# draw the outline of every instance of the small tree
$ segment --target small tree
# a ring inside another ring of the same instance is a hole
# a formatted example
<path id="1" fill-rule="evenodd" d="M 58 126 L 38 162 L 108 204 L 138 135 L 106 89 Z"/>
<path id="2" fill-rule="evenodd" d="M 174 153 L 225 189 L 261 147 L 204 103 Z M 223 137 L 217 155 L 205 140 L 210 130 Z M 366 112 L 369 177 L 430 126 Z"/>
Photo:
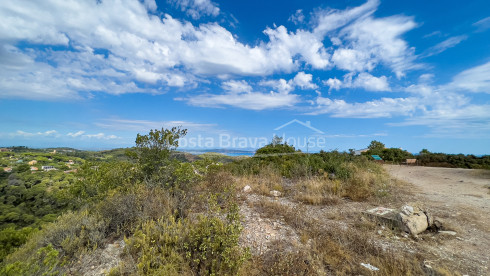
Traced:
<path id="1" fill-rule="evenodd" d="M 136 160 L 140 166 L 142 171 L 146 176 L 150 176 L 168 163 L 171 152 L 175 150 L 178 146 L 178 140 L 187 134 L 187 129 L 182 129 L 179 127 L 174 127 L 170 129 L 152 130 L 146 135 L 137 134 L 136 141 L 135 140 L 136 146 L 134 151 L 128 153 L 129 156 Z"/>
<path id="2" fill-rule="evenodd" d="M 384 144 L 381 142 L 374 140 L 373 140 L 368 147 L 369 150 L 373 152 L 380 152 L 385 148 L 385 144 Z"/>

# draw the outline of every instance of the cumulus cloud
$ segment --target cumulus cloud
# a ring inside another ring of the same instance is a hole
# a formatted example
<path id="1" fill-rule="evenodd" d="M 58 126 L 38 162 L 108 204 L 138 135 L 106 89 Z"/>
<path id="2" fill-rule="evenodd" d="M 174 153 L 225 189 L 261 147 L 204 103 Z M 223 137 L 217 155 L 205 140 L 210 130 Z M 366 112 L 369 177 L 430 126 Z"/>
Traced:
<path id="1" fill-rule="evenodd" d="M 414 68 L 412 51 L 399 36 L 415 26 L 412 17 L 396 16 L 376 19 L 373 15 L 379 4 L 378 0 L 371 0 L 360 6 L 343 10 L 323 9 L 315 13 L 308 29 L 287 30 L 283 25 L 263 30 L 269 41 L 259 41 L 252 45 L 241 42 L 233 33 L 216 23 L 203 23 L 196 26 L 184 20 L 178 20 L 167 14 L 158 15 L 155 0 L 137 1 L 133 0 L 79 1 L 74 0 L 45 2 L 33 1 L 19 5 L 19 1 L 5 0 L 0 7 L 2 22 L 0 26 L 0 88 L 3 92 L 1 97 L 17 97 L 35 99 L 78 98 L 81 92 L 87 93 L 102 92 L 114 94 L 133 93 L 166 93 L 171 87 L 193 88 L 208 77 L 232 78 L 243 76 L 268 76 L 278 73 L 293 73 L 303 69 L 328 70 L 335 66 L 343 70 L 360 72 L 365 70 L 369 71 L 381 64 L 391 67 L 398 76 L 403 75 L 405 71 Z M 219 15 L 219 8 L 214 2 L 207 0 L 168 0 L 195 18 L 205 15 L 214 16 Z M 20 41 L 48 47 L 14 46 Z M 326 38 L 335 43 L 334 47 L 325 47 Z M 295 20 L 302 20 L 299 11 Z M 54 49 L 49 49 L 54 45 L 59 45 Z"/>
<path id="2" fill-rule="evenodd" d="M 385 97 L 378 99 L 361 102 L 351 102 L 341 99 L 318 96 L 312 108 L 307 114 L 313 115 L 322 114 L 328 114 L 333 117 L 354 118 L 380 118 L 403 117 L 402 121 L 388 124 L 392 126 L 427 126 L 432 129 L 428 136 L 461 137 L 480 137 L 484 135 L 490 135 L 490 105 L 486 103 L 476 102 L 462 92 L 488 93 L 490 89 L 490 63 L 486 63 L 463 71 L 455 76 L 452 81 L 446 84 L 436 85 L 431 85 L 432 74 L 423 74 L 419 79 L 419 83 L 407 86 L 403 91 L 409 93 L 408 97 L 389 98 Z M 332 88 L 341 86 L 345 84 L 336 78 L 323 82 Z"/>
<path id="3" fill-rule="evenodd" d="M 71 132 L 67 134 L 67 136 L 75 138 L 76 137 L 78 137 L 84 134 L 86 132 L 84 131 L 80 131 L 73 133 Z"/>
<path id="4" fill-rule="evenodd" d="M 338 90 L 342 88 L 360 88 L 364 89 L 368 91 L 389 91 L 391 90 L 386 76 L 376 77 L 368 73 L 365 72 L 358 74 L 356 78 L 353 78 L 354 74 L 353 73 L 349 73 L 345 75 L 343 81 L 341 81 L 336 78 L 331 78 L 322 82 L 326 85 L 330 87 L 330 90 Z"/>
<path id="5" fill-rule="evenodd" d="M 220 10 L 217 4 L 209 0 L 169 0 L 169 2 L 173 3 L 183 11 L 185 12 L 194 19 L 198 19 L 204 16 L 219 16 Z"/>
<path id="6" fill-rule="evenodd" d="M 330 87 L 329 90 L 333 90 L 331 89 L 337 90 L 341 88 L 343 83 L 339 79 L 335 78 L 331 78 L 323 82 L 324 84 Z"/>
<path id="7" fill-rule="evenodd" d="M 223 83 L 222 86 L 224 93 L 220 94 L 204 94 L 183 98 L 176 98 L 176 100 L 181 100 L 195 106 L 208 107 L 218 107 L 229 106 L 243 109 L 256 110 L 272 109 L 292 106 L 298 102 L 299 102 L 299 96 L 290 93 L 294 86 L 294 79 L 287 82 L 283 79 L 276 81 L 268 81 L 260 85 L 267 85 L 274 86 L 278 92 L 271 91 L 267 93 L 265 92 L 253 91 L 253 89 L 246 81 L 228 81 Z"/>
<path id="8" fill-rule="evenodd" d="M 312 74 L 307 74 L 304 72 L 298 72 L 295 77 L 287 81 L 284 79 L 273 80 L 269 80 L 261 81 L 258 85 L 271 87 L 278 92 L 283 93 L 288 93 L 292 91 L 297 87 L 303 90 L 310 89 L 316 89 L 319 87 L 314 83 L 312 82 L 313 76 Z"/>
<path id="9" fill-rule="evenodd" d="M 303 13 L 302 9 L 298 9 L 294 14 L 289 17 L 288 21 L 290 21 L 294 23 L 295 24 L 299 24 L 304 22 L 305 18 L 305 17 Z"/>

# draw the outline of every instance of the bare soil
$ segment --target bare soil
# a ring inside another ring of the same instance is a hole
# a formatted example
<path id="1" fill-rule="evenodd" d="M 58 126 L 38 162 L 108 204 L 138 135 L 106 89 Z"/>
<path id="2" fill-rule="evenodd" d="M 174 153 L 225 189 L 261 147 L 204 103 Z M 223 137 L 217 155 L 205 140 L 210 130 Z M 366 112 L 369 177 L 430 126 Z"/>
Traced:
<path id="1" fill-rule="evenodd" d="M 288 183 L 283 183 L 285 193 L 278 198 L 261 195 L 252 189 L 251 193 L 241 193 L 241 211 L 244 228 L 240 242 L 242 246 L 250 247 L 254 255 L 264 254 L 273 242 L 282 242 L 297 248 L 308 248 L 308 242 L 301 239 L 297 226 L 291 225 L 280 216 L 273 215 L 256 206 L 258 202 L 265 200 L 297 211 L 299 215 L 326 229 L 336 227 L 361 231 L 355 227 L 367 219 L 361 213 L 366 210 L 375 207 L 399 208 L 406 204 L 413 204 L 428 209 L 434 217 L 443 223 L 443 230 L 454 231 L 455 235 L 427 231 L 414 238 L 396 229 L 391 229 L 379 224 L 365 228 L 364 233 L 368 239 L 381 248 L 423 256 L 423 264 L 430 275 L 490 275 L 488 269 L 490 262 L 490 172 L 477 170 L 389 165 L 383 165 L 391 177 L 391 182 L 398 183 L 396 191 L 387 199 L 379 201 L 375 199 L 364 202 L 355 202 L 345 199 L 333 205 L 307 205 L 297 201 L 288 192 Z M 442 272 L 435 268 L 445 268 Z"/>
<path id="2" fill-rule="evenodd" d="M 471 275 L 489 275 L 488 267 L 490 263 L 490 196 L 489 192 L 490 182 L 490 171 L 454 168 L 442 168 L 415 166 L 383 165 L 387 172 L 393 177 L 408 183 L 407 188 L 411 189 L 412 199 L 421 202 L 432 211 L 435 217 L 440 219 L 446 228 L 457 232 L 456 238 L 450 238 L 434 246 L 428 244 L 424 246 L 426 250 L 438 258 L 459 264 L 461 270 L 470 269 L 466 274 Z"/>

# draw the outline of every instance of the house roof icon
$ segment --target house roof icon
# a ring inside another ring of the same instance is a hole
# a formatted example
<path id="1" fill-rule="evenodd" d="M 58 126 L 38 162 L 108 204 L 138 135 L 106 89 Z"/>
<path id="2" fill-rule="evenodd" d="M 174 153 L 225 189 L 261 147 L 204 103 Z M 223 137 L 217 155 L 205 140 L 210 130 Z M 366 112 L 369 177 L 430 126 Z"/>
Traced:
<path id="1" fill-rule="evenodd" d="M 297 123 L 312 130 L 313 131 L 320 134 L 324 134 L 324 132 L 318 129 L 311 126 L 311 122 L 309 121 L 303 122 L 296 119 L 294 119 L 274 129 L 275 131 L 279 130 L 285 127 L 294 123 Z"/>

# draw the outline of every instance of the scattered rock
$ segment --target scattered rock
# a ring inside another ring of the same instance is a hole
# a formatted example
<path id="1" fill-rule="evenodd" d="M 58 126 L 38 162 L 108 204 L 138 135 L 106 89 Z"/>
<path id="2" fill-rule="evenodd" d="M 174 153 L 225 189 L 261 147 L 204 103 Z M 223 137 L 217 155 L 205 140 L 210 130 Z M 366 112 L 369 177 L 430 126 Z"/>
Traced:
<path id="1" fill-rule="evenodd" d="M 457 233 L 454 231 L 440 231 L 437 233 L 442 234 L 455 236 Z"/>
<path id="2" fill-rule="evenodd" d="M 362 266 L 372 271 L 377 271 L 380 269 L 370 264 L 361 263 Z"/>
<path id="3" fill-rule="evenodd" d="M 280 197 L 282 193 L 276 190 L 272 190 L 271 192 L 270 190 L 270 195 L 274 197 Z"/>
<path id="4" fill-rule="evenodd" d="M 251 187 L 248 185 L 247 185 L 243 188 L 243 192 L 245 192 L 246 193 L 251 191 Z"/>

